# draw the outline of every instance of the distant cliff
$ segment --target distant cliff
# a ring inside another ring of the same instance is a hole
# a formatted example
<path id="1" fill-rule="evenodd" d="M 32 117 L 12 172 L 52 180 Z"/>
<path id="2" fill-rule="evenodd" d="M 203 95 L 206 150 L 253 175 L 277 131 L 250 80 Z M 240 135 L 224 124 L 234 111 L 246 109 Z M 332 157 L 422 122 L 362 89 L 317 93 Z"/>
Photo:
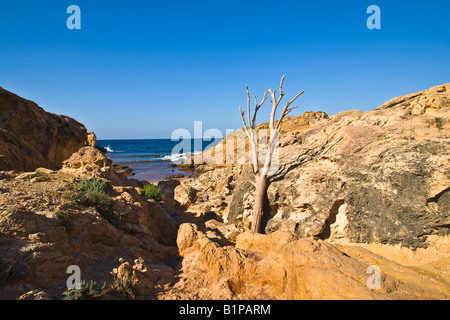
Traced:
<path id="1" fill-rule="evenodd" d="M 0 87 L 0 170 L 32 171 L 39 167 L 58 168 L 62 166 L 62 162 L 68 158 L 82 147 L 96 140 L 87 131 L 84 125 L 69 117 L 46 112 L 34 102 L 22 98 Z"/>

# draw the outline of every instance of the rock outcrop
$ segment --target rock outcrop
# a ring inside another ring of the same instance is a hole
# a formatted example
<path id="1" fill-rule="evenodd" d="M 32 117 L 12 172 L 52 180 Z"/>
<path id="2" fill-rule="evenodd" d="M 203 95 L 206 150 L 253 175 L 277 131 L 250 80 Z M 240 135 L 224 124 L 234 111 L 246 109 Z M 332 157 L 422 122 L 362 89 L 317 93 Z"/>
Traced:
<path id="1" fill-rule="evenodd" d="M 177 242 L 180 253 L 183 257 L 183 270 L 182 279 L 159 297 L 163 299 L 324 299 L 449 299 L 450 287 L 445 280 L 393 262 L 360 247 L 331 245 L 323 240 L 299 239 L 289 232 L 277 231 L 269 235 L 253 234 L 249 232 L 242 233 L 238 236 L 235 246 L 231 245 L 221 234 L 209 229 L 199 230 L 195 224 L 181 224 L 178 234 Z M 377 281 L 373 276 L 375 270 L 379 272 Z"/>
<path id="2" fill-rule="evenodd" d="M 391 100 L 374 110 L 366 112 L 354 111 L 343 112 L 333 116 L 328 120 L 317 123 L 301 135 L 302 143 L 280 149 L 281 170 L 274 178 L 268 192 L 268 198 L 273 209 L 265 231 L 272 232 L 279 229 L 291 231 L 301 237 L 314 237 L 325 239 L 347 238 L 354 242 L 366 243 L 401 244 L 410 248 L 426 247 L 427 237 L 431 235 L 448 236 L 450 228 L 450 83 L 413 94 Z"/>
<path id="3" fill-rule="evenodd" d="M 0 137 L 11 137 L 0 141 L 0 166 L 16 170 L 0 171 L 0 299 L 59 299 L 66 288 L 67 268 L 72 265 L 80 266 L 82 279 L 108 283 L 109 287 L 100 297 L 119 299 L 449 299 L 450 220 L 450 83 L 389 101 L 371 112 L 347 111 L 331 116 L 318 112 L 287 118 L 282 128 L 279 171 L 271 180 L 266 201 L 265 235 L 249 233 L 253 201 L 252 171 L 248 165 L 204 164 L 195 166 L 199 176 L 159 182 L 163 201 L 159 202 L 142 195 L 142 182 L 127 178 L 95 145 L 97 139 L 78 124 L 80 131 L 76 131 L 74 120 L 46 113 L 32 103 L 0 90 Z M 80 181 L 93 178 L 104 186 L 104 192 L 82 193 Z M 17 120 L 21 112 L 25 119 L 37 119 L 50 129 Z M 35 140 L 25 135 L 26 126 L 39 131 Z M 15 167 L 8 167 L 13 156 L 19 157 Z M 51 154 L 65 150 L 57 160 Z M 228 139 L 243 134 L 235 131 Z M 5 153 L 11 144 L 12 154 Z"/>
<path id="4" fill-rule="evenodd" d="M 138 186 L 138 183 L 133 179 L 128 180 L 126 176 L 116 171 L 112 160 L 107 157 L 99 150 L 95 147 L 91 146 L 87 146 L 81 148 L 67 159 L 63 161 L 61 170 L 60 171 L 67 174 L 82 176 L 88 178 L 101 178 L 109 181 L 114 185 L 118 186 L 123 185 Z"/>
<path id="5" fill-rule="evenodd" d="M 0 170 L 32 171 L 39 167 L 52 168 L 60 168 L 63 161 L 69 157 L 80 148 L 96 140 L 93 134 L 88 135 L 86 128 L 75 120 L 69 117 L 46 112 L 35 103 L 20 97 L 0 87 Z"/>
<path id="6" fill-rule="evenodd" d="M 181 280 L 158 297 L 162 299 L 449 299 L 450 220 L 450 83 L 391 100 L 374 110 L 366 112 L 351 110 L 330 117 L 320 116 L 312 123 L 303 123 L 297 128 L 290 119 L 280 138 L 280 169 L 271 181 L 266 202 L 265 235 L 256 235 L 249 232 L 254 200 L 253 174 L 250 165 L 215 165 L 206 163 L 198 166 L 199 177 L 181 180 L 180 190 L 190 190 L 196 197 L 187 197 L 187 193 L 180 192 L 179 201 L 185 204 L 186 212 L 196 217 L 193 221 L 183 220 L 178 233 L 177 244 L 183 258 Z M 368 285 L 371 272 L 377 268 L 381 273 L 380 287 L 375 290 Z M 227 139 L 242 136 L 243 132 L 235 132 Z M 215 220 L 205 221 L 213 214 Z M 214 153 L 207 152 L 206 159 Z"/>
<path id="7" fill-rule="evenodd" d="M 80 267 L 82 280 L 108 283 L 109 293 L 102 295 L 107 298 L 131 298 L 122 296 L 110 288 L 119 282 L 130 287 L 127 292 L 133 292 L 133 297 L 152 298 L 158 290 L 162 290 L 173 281 L 174 269 L 163 264 L 165 259 L 177 256 L 176 242 L 177 226 L 164 205 L 142 195 L 142 185 L 139 181 L 127 178 L 125 174 L 117 171 L 112 161 L 100 151 L 95 134 L 87 131 L 83 125 L 68 117 L 48 113 L 32 102 L 21 98 L 0 88 L 0 299 L 60 299 L 67 288 L 68 266 Z M 135 261 L 133 280 L 127 285 L 116 271 L 127 267 L 126 261 Z M 105 189 L 89 193 L 80 191 L 80 181 L 93 178 Z"/>
<path id="8" fill-rule="evenodd" d="M 135 296 L 151 298 L 156 289 L 152 286 L 146 291 L 141 287 L 150 280 L 157 282 L 162 277 L 168 281 L 165 285 L 169 285 L 173 278 L 174 271 L 162 263 L 165 259 L 178 256 L 175 244 L 177 229 L 174 221 L 162 205 L 141 195 L 142 188 L 130 186 L 118 186 L 106 179 L 106 192 L 103 197 L 107 203 L 106 209 L 91 204 L 84 194 L 77 191 L 77 186 L 81 178 L 90 177 L 81 166 L 78 170 L 42 171 L 17 175 L 13 172 L 4 172 L 0 181 L 0 299 L 15 299 L 24 294 L 24 298 L 32 298 L 31 292 L 43 292 L 52 299 L 61 299 L 66 286 L 67 268 L 72 265 L 79 266 L 83 280 L 112 284 L 114 280 L 109 273 L 120 265 L 122 260 L 131 261 L 141 258 L 146 264 L 146 271 L 156 277 L 149 280 L 147 274 L 137 275 Z"/>
<path id="9" fill-rule="evenodd" d="M 270 233 L 278 230 L 289 231 L 302 238 L 307 237 L 330 240 L 346 239 L 358 243 L 398 244 L 414 249 L 427 246 L 427 238 L 432 235 L 446 236 L 450 231 L 450 83 L 394 99 L 371 111 L 347 111 L 328 117 L 322 116 L 308 125 L 302 123 L 300 128 L 294 126 L 291 120 L 287 122 L 289 130 L 282 131 L 278 173 L 272 178 L 266 203 L 265 232 Z M 210 166 L 209 171 L 202 173 L 198 179 L 185 181 L 197 191 L 206 188 L 209 182 L 211 187 L 208 191 L 210 200 L 218 195 L 223 197 L 226 205 L 219 208 L 210 207 L 228 223 L 233 223 L 248 230 L 252 211 L 254 188 L 250 182 L 253 178 L 252 169 L 244 166 Z M 227 187 L 227 192 L 216 187 L 216 182 L 231 181 Z M 199 200 L 187 210 L 198 207 Z"/>

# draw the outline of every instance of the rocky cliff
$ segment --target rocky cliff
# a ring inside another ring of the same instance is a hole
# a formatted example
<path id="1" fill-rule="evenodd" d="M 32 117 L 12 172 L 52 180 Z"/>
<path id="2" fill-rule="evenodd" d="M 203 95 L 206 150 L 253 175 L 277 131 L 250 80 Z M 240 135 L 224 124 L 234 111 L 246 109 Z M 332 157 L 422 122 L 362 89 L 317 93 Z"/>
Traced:
<path id="1" fill-rule="evenodd" d="M 164 263 L 165 259 L 177 257 L 176 241 L 177 227 L 165 205 L 142 195 L 142 183 L 133 179 L 128 180 L 96 146 L 96 137 L 81 124 L 68 117 L 48 113 L 34 103 L 0 88 L 0 299 L 61 299 L 67 290 L 68 266 L 78 266 L 81 271 L 81 280 L 97 282 L 100 286 L 104 282 L 109 284 L 102 297 L 117 299 L 133 298 L 137 295 L 152 299 L 156 291 L 161 290 L 173 281 L 174 270 Z M 121 282 L 123 291 L 114 290 L 110 285 L 126 278 L 129 282 Z M 82 188 L 83 183 L 92 185 L 89 192 Z M 125 292 L 127 285 L 134 288 Z"/>
<path id="2" fill-rule="evenodd" d="M 63 161 L 69 157 L 81 147 L 91 143 L 96 140 L 89 137 L 86 128 L 81 124 L 70 117 L 48 113 L 33 102 L 22 98 L 0 87 L 0 170 L 17 170 L 32 171 L 39 167 L 54 168 L 61 167 Z"/>
<path id="3" fill-rule="evenodd" d="M 267 213 L 265 217 L 266 233 L 282 230 L 291 232 L 300 237 L 310 237 L 327 240 L 347 239 L 353 242 L 366 243 L 400 244 L 411 248 L 426 247 L 429 235 L 449 235 L 450 224 L 450 83 L 423 91 L 390 100 L 375 110 L 364 112 L 355 110 L 342 112 L 330 117 L 321 117 L 314 123 L 302 123 L 300 127 L 292 126 L 292 120 L 287 121 L 289 130 L 282 131 L 280 155 L 280 170 L 273 177 L 268 190 Z M 200 166 L 207 172 L 179 189 L 191 187 L 198 195 L 191 208 L 195 211 L 205 207 L 215 212 L 227 222 L 236 224 L 244 229 L 248 229 L 253 202 L 253 187 L 249 181 L 253 179 L 251 169 L 244 166 L 223 166 L 219 168 Z M 220 201 L 203 201 L 220 197 Z M 208 196 L 202 191 L 207 189 Z"/>

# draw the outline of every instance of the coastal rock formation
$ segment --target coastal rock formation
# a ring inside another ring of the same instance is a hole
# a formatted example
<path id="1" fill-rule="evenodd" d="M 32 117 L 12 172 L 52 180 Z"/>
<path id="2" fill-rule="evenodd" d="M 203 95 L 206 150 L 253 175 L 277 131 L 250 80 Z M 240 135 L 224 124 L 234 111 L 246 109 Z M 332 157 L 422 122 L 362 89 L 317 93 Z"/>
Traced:
<path id="1" fill-rule="evenodd" d="M 97 178 L 101 178 L 110 181 L 115 185 L 132 185 L 137 186 L 137 183 L 133 183 L 133 180 L 128 180 L 126 176 L 117 172 L 114 167 L 112 160 L 107 157 L 95 147 L 91 146 L 87 146 L 81 148 L 62 163 L 61 172 L 66 174 L 77 175 L 81 177 L 90 178 L 94 177 Z"/>
<path id="2" fill-rule="evenodd" d="M 185 209 L 198 218 L 191 223 L 181 224 L 176 242 L 183 259 L 181 280 L 160 295 L 160 299 L 447 299 L 450 293 L 449 281 L 450 171 L 450 83 L 423 91 L 393 99 L 371 112 L 347 111 L 328 117 L 321 117 L 315 122 L 297 126 L 287 117 L 288 129 L 283 130 L 280 139 L 280 171 L 273 177 L 266 200 L 265 235 L 249 234 L 253 204 L 252 168 L 248 165 L 201 164 L 198 178 L 182 180 L 185 190 L 189 185 L 197 195 Z M 382 271 L 379 289 L 370 289 L 367 283 L 370 276 L 367 272 L 373 266 Z M 206 221 L 209 212 L 215 214 L 214 220 Z M 227 140 L 243 134 L 234 132 Z"/>
<path id="3" fill-rule="evenodd" d="M 186 207 L 195 202 L 196 198 L 196 193 L 195 191 L 191 186 L 181 184 L 174 188 L 174 200 L 177 201 L 178 205 L 182 207 Z"/>
<path id="4" fill-rule="evenodd" d="M 148 272 L 171 281 L 174 271 L 162 263 L 166 258 L 177 256 L 175 242 L 177 231 L 176 225 L 163 206 L 151 199 L 141 196 L 141 188 L 129 186 L 114 186 L 107 179 L 107 193 L 100 199 L 106 204 L 103 208 L 89 203 L 85 195 L 76 190 L 83 172 L 72 175 L 63 170 L 34 173 L 36 177 L 4 171 L 0 182 L 0 299 L 14 299 L 19 297 L 40 299 L 41 295 L 33 295 L 29 291 L 43 292 L 52 299 L 61 299 L 66 286 L 67 268 L 72 265 L 80 267 L 82 279 L 87 281 L 94 280 L 98 283 L 113 283 L 110 272 L 120 264 L 120 259 L 130 261 L 142 258 L 146 263 Z M 135 294 L 151 298 L 155 290 L 153 286 L 146 291 L 141 288 L 145 278 L 139 277 L 141 285 L 136 284 Z"/>
<path id="5" fill-rule="evenodd" d="M 118 172 L 112 161 L 106 157 L 98 146 L 95 134 L 87 131 L 83 125 L 68 117 L 48 113 L 33 103 L 0 88 L 0 299 L 60 299 L 67 288 L 66 281 L 70 275 L 67 271 L 69 266 L 79 266 L 82 280 L 113 284 L 115 280 L 113 270 L 127 261 L 139 261 L 135 281 L 131 284 L 135 295 L 149 298 L 172 282 L 174 271 L 163 263 L 166 258 L 177 256 L 176 241 L 177 227 L 164 205 L 143 196 L 140 182 L 126 177 L 125 173 Z M 104 183 L 104 191 L 88 194 L 80 191 L 80 181 L 92 178 Z M 110 292 L 109 297 L 118 298 Z"/>
<path id="6" fill-rule="evenodd" d="M 0 87 L 0 170 L 32 171 L 39 167 L 52 168 L 60 168 L 63 161 L 69 157 L 81 147 L 95 142 L 95 135 L 89 134 L 84 126 L 75 120 L 69 117 L 46 112 L 35 103 L 20 97 Z"/>
<path id="7" fill-rule="evenodd" d="M 31 151 L 29 156 L 19 148 L 14 152 L 23 157 L 11 171 L 0 171 L 0 299 L 60 299 L 67 288 L 67 268 L 74 265 L 80 267 L 82 280 L 108 283 L 107 289 L 96 298 L 111 299 L 432 299 L 449 299 L 450 219 L 450 143 L 449 101 L 450 83 L 389 101 L 371 112 L 347 111 L 330 117 L 318 111 L 288 118 L 282 127 L 279 171 L 272 179 L 266 200 L 265 235 L 248 233 L 253 203 L 252 171 L 249 166 L 206 163 L 194 166 L 198 176 L 159 182 L 163 202 L 143 196 L 142 182 L 128 178 L 97 148 L 95 135 L 86 132 L 77 149 L 68 135 L 61 134 L 57 141 L 68 144 L 73 151 L 60 158 L 56 167 L 41 163 L 39 156 Z M 1 121 L 8 122 L 14 111 L 32 103 L 8 93 L 0 96 Z M 105 191 L 89 193 L 80 191 L 81 181 L 92 178 L 103 185 Z M 36 140 L 34 146 L 45 160 L 45 144 Z M 10 163 L 6 154 L 0 157 L 0 163 Z M 1 129 L 0 135 L 13 132 Z M 0 148 L 10 142 L 0 141 Z M 238 130 L 231 137 L 242 135 Z"/>
<path id="8" fill-rule="evenodd" d="M 344 239 L 357 243 L 399 244 L 414 249 L 428 246 L 427 239 L 431 235 L 446 236 L 450 231 L 450 100 L 450 83 L 390 100 L 375 110 L 364 112 L 354 110 L 342 112 L 330 117 L 323 116 L 308 126 L 295 127 L 291 119 L 287 118 L 289 130 L 284 130 L 281 135 L 280 168 L 270 184 L 266 203 L 265 232 L 270 233 L 278 230 L 289 231 L 299 237 L 310 237 L 332 241 Z M 197 190 L 211 186 L 209 198 L 227 195 L 223 190 L 216 188 L 216 181 L 233 181 L 227 185 L 230 195 L 224 198 L 226 205 L 216 211 L 226 223 L 233 223 L 245 229 L 249 228 L 254 188 L 250 182 L 254 178 L 250 166 L 218 166 L 208 165 L 211 169 L 189 184 Z"/>
<path id="9" fill-rule="evenodd" d="M 366 112 L 354 111 L 342 112 L 316 124 L 301 134 L 302 143 L 282 148 L 280 152 L 281 171 L 274 177 L 268 192 L 268 199 L 272 208 L 265 231 L 272 232 L 279 229 L 291 231 L 301 237 L 314 237 L 324 239 L 346 238 L 354 242 L 370 243 L 399 244 L 412 248 L 426 247 L 427 237 L 431 235 L 448 236 L 450 228 L 450 83 L 423 91 L 391 100 L 374 110 Z"/>
<path id="10" fill-rule="evenodd" d="M 435 276 L 431 276 L 393 262 L 359 247 L 345 246 L 335 246 L 321 240 L 299 239 L 289 232 L 277 231 L 269 235 L 254 234 L 249 232 L 241 233 L 237 238 L 235 246 L 231 245 L 221 234 L 209 229 L 200 230 L 195 224 L 181 224 L 178 234 L 177 242 L 180 253 L 183 257 L 183 278 L 170 289 L 160 295 L 159 299 L 346 299 L 449 299 L 450 289 L 444 279 Z M 373 270 L 380 271 L 378 280 L 373 280 Z"/>

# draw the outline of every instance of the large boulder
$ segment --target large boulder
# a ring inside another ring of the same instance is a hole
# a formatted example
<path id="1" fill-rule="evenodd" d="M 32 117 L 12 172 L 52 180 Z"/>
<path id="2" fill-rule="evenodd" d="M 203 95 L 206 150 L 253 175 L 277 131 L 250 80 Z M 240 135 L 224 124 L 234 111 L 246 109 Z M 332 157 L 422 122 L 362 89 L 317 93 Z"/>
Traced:
<path id="1" fill-rule="evenodd" d="M 112 160 L 105 156 L 98 148 L 91 146 L 86 146 L 81 148 L 67 159 L 63 161 L 62 168 L 58 171 L 63 174 L 69 174 L 75 176 L 86 178 L 90 178 L 94 177 L 103 179 L 108 181 L 115 185 L 123 185 L 138 186 L 138 182 L 132 179 L 128 179 L 126 175 L 116 170 Z"/>
<path id="2" fill-rule="evenodd" d="M 39 167 L 52 168 L 60 168 L 63 161 L 69 157 L 81 147 L 95 142 L 94 136 L 90 135 L 82 124 L 69 117 L 46 112 L 34 102 L 22 98 L 0 87 L 0 170 L 32 171 Z"/>

